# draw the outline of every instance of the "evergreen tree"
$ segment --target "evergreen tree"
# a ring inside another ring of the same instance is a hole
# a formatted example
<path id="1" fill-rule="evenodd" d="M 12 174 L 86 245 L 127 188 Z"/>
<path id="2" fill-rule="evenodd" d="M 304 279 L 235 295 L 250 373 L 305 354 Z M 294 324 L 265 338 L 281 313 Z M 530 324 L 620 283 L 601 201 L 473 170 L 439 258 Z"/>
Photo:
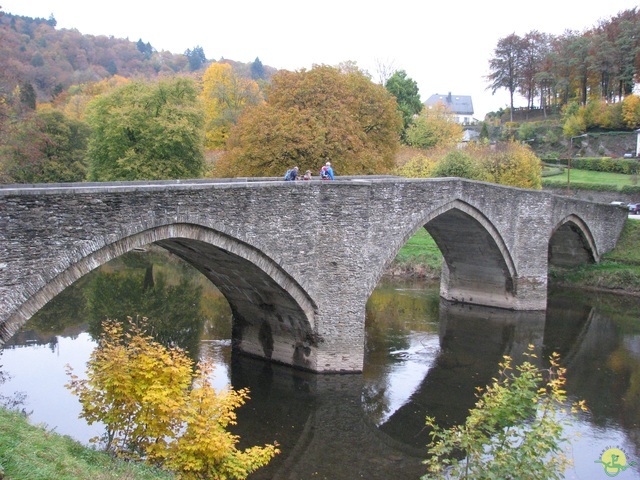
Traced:
<path id="1" fill-rule="evenodd" d="M 265 77 L 265 72 L 264 67 L 262 63 L 259 58 L 260 57 L 256 57 L 256 58 L 252 64 L 250 69 L 251 71 L 251 77 L 253 80 L 264 79 Z"/>
<path id="2" fill-rule="evenodd" d="M 190 71 L 196 71 L 205 64 L 207 60 L 203 48 L 200 46 L 196 46 L 193 50 L 189 49 L 186 50 L 185 53 L 189 61 Z"/>

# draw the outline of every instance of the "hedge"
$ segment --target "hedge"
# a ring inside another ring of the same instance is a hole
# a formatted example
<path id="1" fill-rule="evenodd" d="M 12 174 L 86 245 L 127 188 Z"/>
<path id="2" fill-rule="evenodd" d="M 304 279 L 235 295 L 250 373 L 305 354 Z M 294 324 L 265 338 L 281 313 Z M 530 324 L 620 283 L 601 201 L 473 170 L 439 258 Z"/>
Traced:
<path id="1" fill-rule="evenodd" d="M 614 159 L 610 157 L 579 157 L 571 159 L 571 167 L 577 169 L 604 172 L 627 174 L 635 174 L 640 173 L 640 161 L 633 159 Z M 567 158 L 554 159 L 550 158 L 542 160 L 548 163 L 552 163 L 565 166 L 569 163 Z"/>

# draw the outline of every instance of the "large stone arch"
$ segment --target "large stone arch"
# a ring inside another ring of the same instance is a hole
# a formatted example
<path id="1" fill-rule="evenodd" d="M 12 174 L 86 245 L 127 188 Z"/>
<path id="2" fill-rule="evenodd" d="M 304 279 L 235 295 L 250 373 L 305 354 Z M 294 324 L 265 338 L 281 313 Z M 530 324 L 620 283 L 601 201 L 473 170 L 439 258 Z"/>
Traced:
<path id="1" fill-rule="evenodd" d="M 599 257 L 594 238 L 587 224 L 577 214 L 570 214 L 559 222 L 552 231 L 549 239 L 548 254 L 548 264 L 553 266 L 568 267 L 586 263 L 594 263 L 598 261 Z"/>
<path id="2" fill-rule="evenodd" d="M 215 284 L 229 302 L 234 316 L 233 335 L 234 345 L 244 352 L 274 361 L 309 369 L 315 369 L 315 347 L 319 341 L 315 332 L 314 320 L 317 307 L 314 302 L 296 281 L 272 259 L 254 247 L 229 236 L 208 228 L 193 224 L 181 223 L 153 227 L 119 239 L 93 251 L 65 268 L 21 305 L 4 325 L 1 333 L 3 342 L 9 338 L 36 312 L 68 286 L 97 267 L 132 250 L 154 242 L 190 263 Z"/>

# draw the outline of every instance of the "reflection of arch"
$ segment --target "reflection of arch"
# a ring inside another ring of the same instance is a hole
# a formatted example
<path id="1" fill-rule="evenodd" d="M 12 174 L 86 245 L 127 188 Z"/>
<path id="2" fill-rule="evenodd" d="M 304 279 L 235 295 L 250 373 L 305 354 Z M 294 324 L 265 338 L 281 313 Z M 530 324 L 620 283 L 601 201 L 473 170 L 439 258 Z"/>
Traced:
<path id="1" fill-rule="evenodd" d="M 551 265 L 565 267 L 570 266 L 574 266 L 585 263 L 593 263 L 597 261 L 599 257 L 593 236 L 589 228 L 583 220 L 575 214 L 571 214 L 558 223 L 553 230 L 549 240 L 548 255 L 548 263 Z"/>
<path id="2" fill-rule="evenodd" d="M 455 200 L 425 214 L 405 236 L 397 248 L 401 248 L 408 239 L 423 227 L 430 233 L 443 255 L 444 259 L 441 283 L 441 295 L 451 300 L 507 307 L 511 307 L 515 291 L 516 268 L 511 254 L 500 233 L 490 220 L 476 208 L 460 200 Z"/>
<path id="3" fill-rule="evenodd" d="M 299 284 L 274 261 L 252 246 L 210 229 L 192 224 L 175 224 L 156 227 L 125 237 L 86 255 L 47 283 L 18 309 L 7 322 L 2 332 L 4 342 L 36 312 L 64 289 L 95 268 L 127 252 L 151 243 L 156 243 L 191 263 L 213 282 L 226 297 L 234 314 L 234 331 L 238 345 L 244 351 L 287 363 L 295 356 L 298 366 L 307 367 L 310 347 L 318 343 L 313 334 L 316 305 Z"/>

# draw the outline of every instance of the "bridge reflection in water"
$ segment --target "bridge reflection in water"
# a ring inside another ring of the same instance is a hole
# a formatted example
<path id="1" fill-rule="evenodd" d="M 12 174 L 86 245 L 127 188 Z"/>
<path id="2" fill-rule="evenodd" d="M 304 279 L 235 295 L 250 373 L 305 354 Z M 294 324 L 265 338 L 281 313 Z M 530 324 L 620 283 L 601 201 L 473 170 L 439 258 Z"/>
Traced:
<path id="1" fill-rule="evenodd" d="M 313 375 L 241 357 L 235 359 L 232 377 L 236 387 L 249 387 L 252 392 L 251 405 L 240 412 L 238 432 L 246 438 L 254 435 L 257 423 L 262 430 L 260 438 L 268 438 L 277 432 L 285 453 L 272 464 L 251 477 L 257 479 L 283 479 L 316 478 L 348 479 L 359 478 L 379 479 L 398 478 L 414 479 L 425 473 L 421 461 L 425 456 L 429 433 L 423 426 L 426 415 L 435 416 L 441 426 L 450 426 L 464 422 L 469 409 L 474 406 L 476 387 L 489 384 L 503 355 L 510 355 L 516 362 L 524 359 L 522 354 L 531 343 L 539 356 L 547 356 L 555 350 L 568 361 L 569 396 L 586 399 L 596 420 L 615 417 L 616 402 L 609 398 L 600 399 L 602 392 L 614 389 L 605 369 L 594 375 L 594 365 L 605 360 L 622 342 L 611 321 L 591 307 L 561 297 L 551 299 L 548 312 L 515 312 L 440 301 L 438 350 L 434 352 L 424 377 L 417 380 L 415 389 L 398 408 L 386 415 L 379 425 L 368 413 L 367 397 L 362 394 L 370 388 L 366 367 L 363 375 Z M 582 458 L 574 451 L 576 464 L 593 473 L 593 458 Z M 635 405 L 627 407 L 637 415 L 640 409 Z M 595 390 L 589 387 L 595 381 Z"/>
<path id="2" fill-rule="evenodd" d="M 590 300 L 550 293 L 547 312 L 515 312 L 492 308 L 454 304 L 439 299 L 437 287 L 400 288 L 396 283 L 379 286 L 373 294 L 367 320 L 367 354 L 363 374 L 319 375 L 231 353 L 229 340 L 201 342 L 201 356 L 215 357 L 222 384 L 229 379 L 235 388 L 250 387 L 251 400 L 238 411 L 238 424 L 234 431 L 241 436 L 241 447 L 277 441 L 283 451 L 271 464 L 252 475 L 251 479 L 293 479 L 308 478 L 345 479 L 415 479 L 425 472 L 422 463 L 430 433 L 424 429 L 424 418 L 431 414 L 443 427 L 461 423 L 475 401 L 475 386 L 485 386 L 495 374 L 503 354 L 519 359 L 530 343 L 542 357 L 558 351 L 568 368 L 568 395 L 587 400 L 591 413 L 580 418 L 578 427 L 586 437 L 574 452 L 576 467 L 585 469 L 579 478 L 591 478 L 601 472 L 601 466 L 594 463 L 604 445 L 614 441 L 637 459 L 637 437 L 640 402 L 635 387 L 640 376 L 640 331 L 619 312 L 636 312 L 617 298 L 594 308 Z M 65 339 L 52 355 L 59 356 L 80 350 Z M 24 345 L 38 339 L 23 331 L 12 339 L 12 345 Z M 61 394 L 50 391 L 44 409 L 52 412 Z M 87 337 L 77 329 L 66 329 L 73 337 Z M 4 353 L 1 364 L 9 366 L 10 349 Z M 56 418 L 46 419 L 37 418 L 56 429 Z M 640 478 L 640 474 L 628 470 L 627 478 Z M 41 371 L 51 367 L 42 364 Z"/>

